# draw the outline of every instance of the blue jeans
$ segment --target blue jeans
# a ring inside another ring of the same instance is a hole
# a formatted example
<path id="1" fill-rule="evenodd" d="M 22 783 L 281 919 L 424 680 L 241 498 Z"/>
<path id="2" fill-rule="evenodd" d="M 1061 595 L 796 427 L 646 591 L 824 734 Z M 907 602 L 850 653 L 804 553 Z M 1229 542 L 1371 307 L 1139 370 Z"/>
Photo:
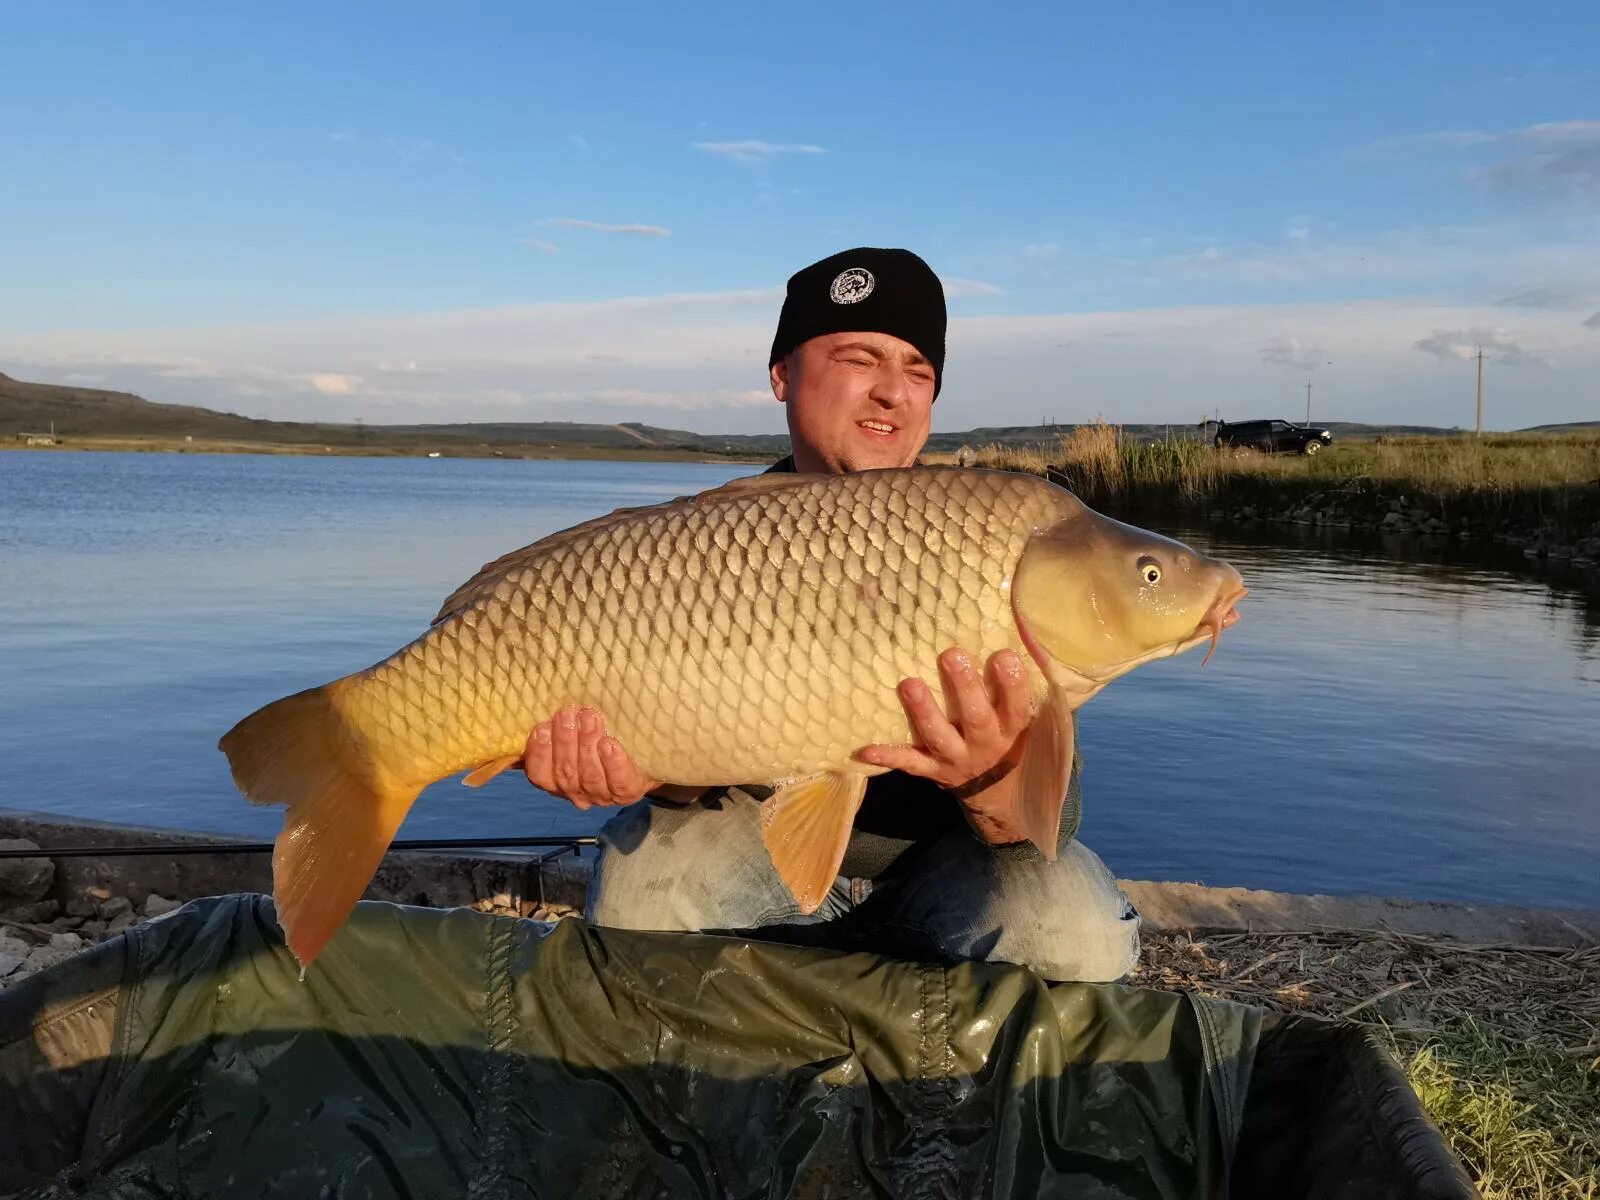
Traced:
<path id="1" fill-rule="evenodd" d="M 803 915 L 775 871 L 761 838 L 758 799 L 735 787 L 687 806 L 651 800 L 630 807 L 607 823 L 600 833 L 601 853 L 590 883 L 585 916 L 596 924 L 629 929 L 740 932 L 786 941 L 876 952 L 904 958 L 949 962 L 980 960 L 1023 964 L 1053 981 L 1108 982 L 1125 977 L 1138 958 L 1140 919 L 1099 857 L 1076 840 L 1066 840 L 1052 864 L 1032 846 L 988 847 L 963 827 L 911 847 L 877 880 L 839 878 L 816 913 Z"/>

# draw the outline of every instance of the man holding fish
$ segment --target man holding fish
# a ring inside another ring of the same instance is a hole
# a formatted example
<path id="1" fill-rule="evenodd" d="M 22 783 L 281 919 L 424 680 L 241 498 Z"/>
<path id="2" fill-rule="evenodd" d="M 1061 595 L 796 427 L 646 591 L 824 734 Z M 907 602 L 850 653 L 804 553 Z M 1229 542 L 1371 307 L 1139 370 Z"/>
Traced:
<path id="1" fill-rule="evenodd" d="M 794 455 L 768 472 L 664 504 L 613 512 L 500 556 L 448 596 L 426 631 L 373 666 L 271 702 L 238 722 L 220 741 L 237 787 L 254 802 L 287 806 L 273 858 L 274 904 L 289 947 L 303 965 L 317 958 L 361 896 L 417 797 L 432 782 L 462 773 L 474 787 L 519 764 L 533 782 L 578 804 L 630 806 L 606 827 L 588 909 L 596 924 L 664 930 L 787 928 L 781 936 L 927 958 L 1023 963 L 1054 979 L 1120 979 L 1137 959 L 1138 920 L 1100 860 L 1072 838 L 1077 826 L 1075 711 L 1122 673 L 1220 638 L 1245 590 L 1232 566 L 1092 511 L 1068 491 L 1029 474 L 916 466 L 941 380 L 946 319 L 941 285 L 923 261 L 904 251 L 860 249 L 814 264 L 791 279 L 769 362 L 774 394 L 787 408 Z M 941 697 L 921 678 L 937 669 Z"/>
<path id="2" fill-rule="evenodd" d="M 1079 779 L 1075 763 L 1051 863 L 1016 822 L 1019 746 L 1033 715 L 1021 657 L 1008 647 L 980 666 L 962 647 L 949 647 L 936 662 L 941 700 L 923 678 L 906 678 L 898 689 L 916 744 L 866 746 L 860 759 L 893 770 L 870 780 L 839 875 L 815 913 L 803 915 L 763 844 L 760 810 L 767 788 L 677 788 L 644 776 L 594 710 L 570 705 L 534 728 L 526 747 L 525 771 L 531 783 L 579 807 L 631 806 L 605 826 L 586 916 L 600 924 L 642 929 L 729 930 L 826 921 L 816 940 L 919 957 L 1008 961 L 1034 967 L 1050 978 L 1101 981 L 1124 977 L 1138 958 L 1139 918 L 1098 856 L 1076 839 Z M 945 355 L 946 312 L 942 284 L 922 259 L 904 250 L 862 248 L 827 257 L 790 278 L 770 358 L 770 386 L 786 410 L 793 454 L 770 470 L 835 473 L 914 465 L 927 439 Z"/>

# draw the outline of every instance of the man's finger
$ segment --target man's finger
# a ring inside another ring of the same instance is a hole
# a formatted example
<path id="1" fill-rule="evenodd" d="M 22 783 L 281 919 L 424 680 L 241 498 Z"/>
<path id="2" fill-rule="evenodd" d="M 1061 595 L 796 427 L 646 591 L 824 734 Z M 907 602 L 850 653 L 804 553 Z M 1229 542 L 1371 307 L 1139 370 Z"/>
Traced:
<path id="1" fill-rule="evenodd" d="M 586 708 L 579 711 L 578 725 L 577 768 L 580 788 L 585 796 L 597 798 L 609 794 L 605 768 L 600 759 L 598 745 L 604 734 L 603 725 L 598 715 L 592 710 Z"/>
<path id="2" fill-rule="evenodd" d="M 962 737 L 941 712 L 929 686 L 920 679 L 908 679 L 900 686 L 900 694 L 913 730 L 920 740 L 936 757 L 947 760 L 952 758 L 961 750 Z"/>
<path id="3" fill-rule="evenodd" d="M 990 684 L 995 696 L 995 710 L 1002 730 L 1009 734 L 1019 733 L 1032 722 L 1032 706 L 1027 680 L 1020 657 L 1013 650 L 1000 650 L 989 659 L 987 670 Z"/>
<path id="4" fill-rule="evenodd" d="M 598 751 L 601 764 L 605 773 L 606 787 L 613 798 L 620 802 L 630 803 L 642 797 L 653 784 L 644 778 L 616 738 L 608 736 L 600 740 Z"/>
<path id="5" fill-rule="evenodd" d="M 983 679 L 974 668 L 970 657 L 965 651 L 953 648 L 940 656 L 940 668 L 947 695 L 947 719 L 957 727 L 967 742 L 986 740 L 996 730 L 998 722 L 991 699 Z"/>
<path id="6" fill-rule="evenodd" d="M 866 763 L 925 777 L 936 775 L 943 767 L 944 763 L 925 752 L 911 746 L 886 744 L 872 744 L 861 749 L 856 757 Z"/>
<path id="7" fill-rule="evenodd" d="M 574 798 L 579 794 L 579 781 L 577 761 L 578 727 L 576 707 L 569 706 L 558 711 L 553 722 L 552 775 L 558 789 L 567 797 Z"/>
<path id="8" fill-rule="evenodd" d="M 552 759 L 552 742 L 551 721 L 539 723 L 531 732 L 525 748 L 524 772 L 530 784 L 547 792 L 553 784 Z"/>

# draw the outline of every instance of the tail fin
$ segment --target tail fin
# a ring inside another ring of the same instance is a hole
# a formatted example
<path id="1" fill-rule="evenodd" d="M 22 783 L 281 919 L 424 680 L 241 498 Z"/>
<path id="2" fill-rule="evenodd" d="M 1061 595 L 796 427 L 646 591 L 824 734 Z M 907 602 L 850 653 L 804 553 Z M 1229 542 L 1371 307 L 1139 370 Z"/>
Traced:
<path id="1" fill-rule="evenodd" d="M 359 900 L 420 789 L 392 779 L 370 752 L 368 739 L 338 698 L 352 683 L 341 680 L 272 702 L 243 719 L 218 744 L 228 758 L 236 786 L 255 804 L 285 804 L 288 809 L 273 855 L 275 905 L 290 948 L 302 964 L 310 964 Z"/>

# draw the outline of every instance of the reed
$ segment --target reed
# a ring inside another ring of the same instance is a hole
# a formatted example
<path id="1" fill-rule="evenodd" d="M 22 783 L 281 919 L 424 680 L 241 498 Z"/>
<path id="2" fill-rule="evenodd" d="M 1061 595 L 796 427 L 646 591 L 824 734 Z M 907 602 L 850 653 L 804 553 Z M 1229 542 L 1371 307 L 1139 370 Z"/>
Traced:
<path id="1" fill-rule="evenodd" d="M 1249 450 L 1217 449 L 1193 436 L 1146 441 L 1126 436 L 1118 426 L 1101 421 L 1077 427 L 1052 445 L 984 447 L 977 452 L 977 465 L 1052 475 L 1092 505 L 1113 510 L 1289 507 L 1303 503 L 1340 503 L 1379 516 L 1394 502 L 1438 515 L 1453 527 L 1463 521 L 1485 533 L 1514 529 L 1549 530 L 1553 538 L 1575 538 L 1600 517 L 1600 433 L 1498 435 L 1483 437 L 1381 437 L 1374 440 L 1338 442 L 1317 456 L 1268 455 Z"/>

